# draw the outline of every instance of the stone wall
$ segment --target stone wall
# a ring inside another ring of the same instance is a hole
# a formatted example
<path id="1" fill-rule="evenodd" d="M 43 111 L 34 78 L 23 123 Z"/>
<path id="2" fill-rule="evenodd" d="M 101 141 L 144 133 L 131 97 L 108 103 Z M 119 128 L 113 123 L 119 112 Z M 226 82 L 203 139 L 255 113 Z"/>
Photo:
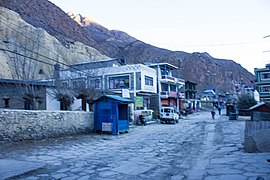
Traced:
<path id="1" fill-rule="evenodd" d="M 89 112 L 79 111 L 38 111 L 16 110 L 2 110 L 0 113 L 0 142 L 14 141 L 33 140 L 37 140 L 55 137 L 84 133 L 88 133 L 93 131 L 94 127 L 94 120 L 93 113 Z"/>
<path id="2" fill-rule="evenodd" d="M 270 136 L 270 121 L 246 121 L 245 132 L 245 151 L 250 152 L 270 152 L 270 140 L 269 142 Z"/>

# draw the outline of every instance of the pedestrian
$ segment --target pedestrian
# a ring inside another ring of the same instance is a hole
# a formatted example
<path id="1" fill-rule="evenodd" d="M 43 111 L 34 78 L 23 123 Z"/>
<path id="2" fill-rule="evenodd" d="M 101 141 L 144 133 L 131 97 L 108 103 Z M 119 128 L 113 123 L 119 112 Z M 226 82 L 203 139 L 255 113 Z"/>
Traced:
<path id="1" fill-rule="evenodd" d="M 220 116 L 221 114 L 221 107 L 219 105 L 218 110 Z"/>
<path id="2" fill-rule="evenodd" d="M 212 118 L 213 119 L 215 119 L 215 112 L 214 107 L 211 112 Z"/>

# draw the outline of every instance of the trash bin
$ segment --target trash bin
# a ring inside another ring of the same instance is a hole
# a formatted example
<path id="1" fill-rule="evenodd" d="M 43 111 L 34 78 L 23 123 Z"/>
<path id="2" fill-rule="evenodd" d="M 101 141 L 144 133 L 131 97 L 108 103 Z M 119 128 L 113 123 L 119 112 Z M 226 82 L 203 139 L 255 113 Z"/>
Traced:
<path id="1" fill-rule="evenodd" d="M 229 115 L 229 120 L 237 120 L 237 118 L 238 114 L 236 113 L 231 112 Z"/>

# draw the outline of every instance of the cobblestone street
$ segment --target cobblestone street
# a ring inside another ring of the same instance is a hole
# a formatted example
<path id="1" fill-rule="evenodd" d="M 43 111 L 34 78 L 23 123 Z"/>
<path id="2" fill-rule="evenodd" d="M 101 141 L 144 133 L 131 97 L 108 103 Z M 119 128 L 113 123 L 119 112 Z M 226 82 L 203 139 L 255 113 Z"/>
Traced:
<path id="1" fill-rule="evenodd" d="M 245 121 L 241 120 L 237 121 L 228 120 L 228 116 L 222 115 L 217 115 L 216 119 L 211 119 L 210 112 L 200 112 L 180 120 L 178 124 L 152 124 L 145 126 L 135 126 L 130 129 L 128 133 L 115 136 L 104 134 L 95 134 L 85 135 L 31 142 L 22 144 L 2 144 L 0 147 L 1 154 L 0 159 L 7 159 L 42 164 L 39 168 L 27 173 L 16 176 L 10 179 L 61 179 L 65 180 L 78 179 L 82 180 L 93 179 L 168 179 L 176 180 L 183 179 L 233 179 L 237 180 L 252 179 L 256 180 L 259 177 L 270 180 L 270 153 L 246 153 L 243 146 L 244 138 L 244 129 Z"/>

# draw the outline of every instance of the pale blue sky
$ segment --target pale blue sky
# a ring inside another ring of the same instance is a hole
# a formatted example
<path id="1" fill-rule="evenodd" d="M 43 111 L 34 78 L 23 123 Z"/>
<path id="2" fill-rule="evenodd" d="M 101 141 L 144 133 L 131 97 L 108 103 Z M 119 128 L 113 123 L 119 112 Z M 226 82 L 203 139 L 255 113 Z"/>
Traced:
<path id="1" fill-rule="evenodd" d="M 270 63 L 270 38 L 262 38 L 270 34 L 270 0 L 75 0 L 49 0 L 66 12 L 71 12 L 84 14 L 93 18 L 96 22 L 109 29 L 121 30 L 138 39 L 155 46 L 172 50 L 176 50 L 188 52 L 207 52 L 214 57 L 218 58 L 231 59 L 240 64 L 249 71 L 253 73 L 255 67 L 260 68 L 265 67 L 265 63 Z"/>

